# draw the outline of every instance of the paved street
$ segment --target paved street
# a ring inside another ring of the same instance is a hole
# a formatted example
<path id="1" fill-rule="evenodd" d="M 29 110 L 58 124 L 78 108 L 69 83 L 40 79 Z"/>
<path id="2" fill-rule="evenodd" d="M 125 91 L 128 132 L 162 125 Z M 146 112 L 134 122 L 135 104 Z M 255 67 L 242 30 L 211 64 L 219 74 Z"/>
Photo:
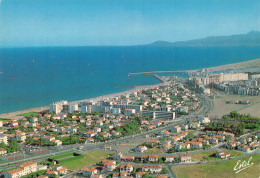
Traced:
<path id="1" fill-rule="evenodd" d="M 69 145 L 59 146 L 47 147 L 49 151 L 40 155 L 31 155 L 26 153 L 18 152 L 14 154 L 14 158 L 16 156 L 22 155 L 24 157 L 21 159 L 16 159 L 8 161 L 5 159 L 11 155 L 2 156 L 0 162 L 0 169 L 4 169 L 14 167 L 21 162 L 25 161 L 34 160 L 42 160 L 47 158 L 51 156 L 51 155 L 55 155 L 67 152 L 74 151 L 79 151 L 78 147 L 82 146 L 84 147 L 80 150 L 83 152 L 93 150 L 102 149 L 106 147 L 112 146 L 116 144 L 120 144 L 137 139 L 144 138 L 147 136 L 145 135 L 151 135 L 158 132 L 162 130 L 168 129 L 176 125 L 179 125 L 191 120 L 195 120 L 197 117 L 205 115 L 209 112 L 212 106 L 212 102 L 211 101 L 208 97 L 203 95 L 199 95 L 200 99 L 201 99 L 203 104 L 201 108 L 197 111 L 188 115 L 184 115 L 179 117 L 174 120 L 168 122 L 165 126 L 161 127 L 151 130 L 134 135 L 123 137 L 116 139 L 111 140 L 107 142 L 103 142 L 88 144 L 81 144 Z M 45 147 L 42 149 L 46 149 L 46 147 Z"/>

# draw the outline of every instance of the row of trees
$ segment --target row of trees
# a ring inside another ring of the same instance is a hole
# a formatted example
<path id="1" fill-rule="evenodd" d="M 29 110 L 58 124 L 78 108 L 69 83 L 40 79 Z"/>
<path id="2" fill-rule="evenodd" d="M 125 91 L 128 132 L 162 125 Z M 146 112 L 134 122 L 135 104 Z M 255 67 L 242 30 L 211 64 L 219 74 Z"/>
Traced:
<path id="1" fill-rule="evenodd" d="M 241 114 L 236 112 L 238 111 L 231 111 L 229 115 L 225 115 L 224 114 L 223 119 L 229 120 L 231 119 L 235 120 L 234 119 L 238 121 L 240 121 L 241 128 L 242 127 L 246 129 L 253 129 L 251 130 L 255 131 L 260 129 L 260 118 L 254 117 L 249 114 Z"/>
<path id="2" fill-rule="evenodd" d="M 6 145 L 4 142 L 0 143 L 0 148 L 5 148 L 9 154 L 10 153 L 15 152 L 20 150 L 22 148 L 20 147 L 18 142 L 13 140 L 10 140 L 9 143 L 9 145 Z"/>
<path id="3" fill-rule="evenodd" d="M 244 128 L 245 130 L 245 126 L 242 123 L 236 122 L 220 121 L 218 122 L 211 122 L 209 125 L 205 126 L 205 130 L 223 131 L 225 131 L 233 133 L 239 136 L 240 135 L 244 134 L 245 133 Z"/>
<path id="4" fill-rule="evenodd" d="M 232 112 L 229 113 L 231 114 L 223 116 L 224 119 L 235 119 L 245 122 L 256 123 L 260 123 L 260 118 L 254 117 L 249 114 L 241 114 L 236 111 L 232 111 Z"/>
<path id="5" fill-rule="evenodd" d="M 115 129 L 115 130 L 119 132 L 123 135 L 125 136 L 128 135 L 134 134 L 139 132 L 140 130 L 139 121 L 136 117 L 134 120 L 128 122 L 122 127 L 117 126 Z"/>

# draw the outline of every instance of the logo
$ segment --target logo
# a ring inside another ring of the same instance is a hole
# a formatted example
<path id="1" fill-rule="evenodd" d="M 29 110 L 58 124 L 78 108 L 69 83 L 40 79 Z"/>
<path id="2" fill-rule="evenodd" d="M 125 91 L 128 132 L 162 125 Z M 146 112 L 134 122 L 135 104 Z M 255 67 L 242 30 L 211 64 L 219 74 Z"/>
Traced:
<path id="1" fill-rule="evenodd" d="M 252 155 L 248 160 L 249 161 L 243 160 L 245 161 L 238 160 L 234 168 L 235 173 L 239 173 L 239 172 L 252 166 L 253 166 L 254 163 L 250 161 L 252 160 Z"/>

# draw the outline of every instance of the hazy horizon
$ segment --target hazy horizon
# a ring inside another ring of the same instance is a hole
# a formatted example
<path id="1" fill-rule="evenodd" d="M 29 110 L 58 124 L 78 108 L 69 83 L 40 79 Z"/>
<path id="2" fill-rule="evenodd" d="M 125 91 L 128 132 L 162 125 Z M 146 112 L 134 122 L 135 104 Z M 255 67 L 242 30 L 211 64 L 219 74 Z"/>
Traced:
<path id="1" fill-rule="evenodd" d="M 1 0 L 0 5 L 0 47 L 40 47 L 63 46 L 131 46 L 147 44 L 157 41 L 167 41 L 171 42 L 182 41 L 197 39 L 213 36 L 224 36 L 238 34 L 245 34 L 253 30 L 260 31 L 260 1 L 253 0 L 249 4 L 247 0 L 200 0 L 196 1 L 190 0 L 164 0 L 160 1 L 154 0 L 123 0 L 119 1 L 109 0 L 62 0 L 58 1 L 46 0 Z"/>

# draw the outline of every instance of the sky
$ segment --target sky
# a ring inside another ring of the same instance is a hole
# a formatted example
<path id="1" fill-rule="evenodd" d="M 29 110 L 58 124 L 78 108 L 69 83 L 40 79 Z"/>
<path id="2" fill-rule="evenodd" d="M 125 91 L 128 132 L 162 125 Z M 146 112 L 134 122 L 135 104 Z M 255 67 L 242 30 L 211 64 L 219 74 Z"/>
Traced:
<path id="1" fill-rule="evenodd" d="M 135 45 L 151 43 L 158 40 L 162 40 L 171 42 L 202 38 L 202 37 L 223 35 L 242 34 L 254 30 L 260 31 L 260 0 L 0 0 L 0 47 L 35 46 L 108 46 Z"/>

